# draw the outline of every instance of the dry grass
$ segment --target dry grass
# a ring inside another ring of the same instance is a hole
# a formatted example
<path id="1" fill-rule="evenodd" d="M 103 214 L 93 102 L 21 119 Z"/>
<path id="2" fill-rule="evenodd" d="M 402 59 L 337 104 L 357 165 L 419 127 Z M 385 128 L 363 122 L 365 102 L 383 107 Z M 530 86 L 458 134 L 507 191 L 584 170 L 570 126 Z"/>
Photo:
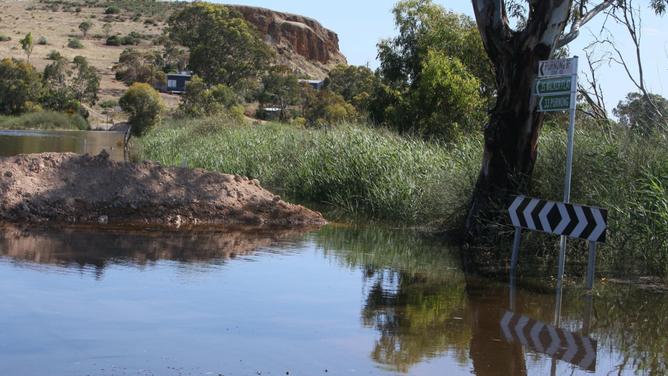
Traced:
<path id="1" fill-rule="evenodd" d="M 81 13 L 47 10 L 45 5 L 37 0 L 8 0 L 0 2 L 0 35 L 10 36 L 12 41 L 0 42 L 0 58 L 11 57 L 25 59 L 25 55 L 17 42 L 29 32 L 33 33 L 35 44 L 30 61 L 39 71 L 52 62 L 46 58 L 50 51 L 55 50 L 71 61 L 77 55 L 85 56 L 101 75 L 100 103 L 112 99 L 117 100 L 127 88 L 125 84 L 116 80 L 112 68 L 118 59 L 125 46 L 114 47 L 105 45 L 105 38 L 94 38 L 95 35 L 104 35 L 102 27 L 104 23 L 104 7 L 81 7 Z M 122 13 L 121 17 L 127 19 L 122 22 L 112 22 L 112 33 L 125 35 L 133 31 L 150 36 L 159 36 L 165 24 L 158 22 L 157 26 L 144 24 L 145 16 L 137 22 L 132 21 L 132 15 Z M 87 39 L 83 38 L 78 26 L 82 22 L 87 19 L 93 22 L 94 26 L 89 32 Z M 72 49 L 67 47 L 68 40 L 74 36 L 79 37 L 84 45 L 84 49 Z M 178 105 L 179 97 L 171 95 L 162 95 L 168 107 L 173 108 Z M 102 108 L 93 108 L 92 123 L 106 122 L 106 116 L 94 116 L 102 112 Z M 149 49 L 154 48 L 149 40 L 142 40 L 139 49 Z M 39 45 L 37 42 L 42 35 L 48 39 L 48 45 Z"/>

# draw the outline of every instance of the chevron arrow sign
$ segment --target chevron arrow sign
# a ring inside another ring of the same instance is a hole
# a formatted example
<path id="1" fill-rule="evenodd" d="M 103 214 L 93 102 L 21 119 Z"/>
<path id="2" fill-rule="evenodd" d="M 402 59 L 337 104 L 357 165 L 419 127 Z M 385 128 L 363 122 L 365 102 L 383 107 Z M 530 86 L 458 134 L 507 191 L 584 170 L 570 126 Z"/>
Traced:
<path id="1" fill-rule="evenodd" d="M 512 343 L 519 343 L 533 351 L 544 354 L 580 367 L 585 370 L 595 372 L 597 355 L 597 341 L 541 322 L 533 319 L 506 311 L 500 322 L 501 332 L 506 341 Z"/>
<path id="2" fill-rule="evenodd" d="M 509 212 L 513 226 L 538 231 L 601 243 L 605 243 L 608 225 L 607 220 L 607 210 L 599 208 L 548 201 L 522 196 L 517 196 L 510 207 Z"/>

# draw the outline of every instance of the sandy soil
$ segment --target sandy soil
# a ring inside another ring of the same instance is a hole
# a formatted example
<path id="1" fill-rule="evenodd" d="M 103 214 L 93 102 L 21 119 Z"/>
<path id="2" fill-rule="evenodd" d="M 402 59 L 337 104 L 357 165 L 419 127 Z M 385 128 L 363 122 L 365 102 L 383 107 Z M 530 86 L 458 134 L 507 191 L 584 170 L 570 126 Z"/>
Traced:
<path id="1" fill-rule="evenodd" d="M 100 103 L 109 99 L 117 101 L 128 88 L 125 84 L 115 79 L 113 68 L 121 53 L 127 46 L 105 46 L 105 38 L 95 38 L 105 33 L 102 30 L 104 14 L 104 7 L 83 7 L 80 13 L 59 11 L 55 12 L 45 9 L 46 5 L 36 0 L 10 0 L 0 2 L 0 34 L 11 37 L 12 41 L 0 42 L 0 59 L 10 57 L 25 59 L 25 55 L 17 42 L 28 33 L 32 32 L 35 44 L 30 61 L 40 72 L 52 62 L 46 58 L 51 50 L 57 51 L 70 61 L 76 56 L 80 55 L 86 57 L 90 64 L 96 68 L 100 75 Z M 130 20 L 111 23 L 112 28 L 111 35 L 126 35 L 131 32 L 154 36 L 161 35 L 165 23 L 154 25 L 144 25 L 144 17 L 137 22 Z M 107 116 L 100 114 L 103 110 L 96 105 L 91 112 L 91 122 L 94 127 L 106 128 Z M 177 108 L 181 97 L 164 93 L 161 94 L 166 105 L 170 109 Z M 87 18 L 95 24 L 84 40 L 78 25 Z M 68 40 L 73 37 L 79 37 L 84 45 L 84 49 L 72 49 L 67 47 Z M 149 40 L 143 40 L 139 46 L 132 46 L 140 50 L 149 50 L 155 48 Z M 48 41 L 48 45 L 38 45 L 37 40 L 44 35 Z M 124 13 L 125 18 L 131 18 Z"/>
<path id="2" fill-rule="evenodd" d="M 250 180 L 244 177 L 210 172 L 201 169 L 167 168 L 151 162 L 136 164 L 111 161 L 104 151 L 99 156 L 81 155 L 70 153 L 46 153 L 0 158 L 0 219 L 9 222 L 39 222 L 91 224 L 155 224 L 172 226 L 214 224 L 231 224 L 289 226 L 322 225 L 325 221 L 321 214 L 302 207 L 284 202 L 281 198 L 262 188 L 257 180 Z"/>

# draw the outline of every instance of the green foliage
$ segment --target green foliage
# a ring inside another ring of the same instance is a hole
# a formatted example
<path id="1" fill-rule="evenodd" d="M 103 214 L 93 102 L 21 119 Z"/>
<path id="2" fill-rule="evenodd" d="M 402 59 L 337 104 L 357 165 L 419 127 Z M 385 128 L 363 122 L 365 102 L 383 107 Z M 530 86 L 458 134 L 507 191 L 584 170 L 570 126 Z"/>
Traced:
<path id="1" fill-rule="evenodd" d="M 249 78 L 255 78 L 264 71 L 272 56 L 272 51 L 262 40 L 255 29 L 248 24 L 244 19 L 224 6 L 202 3 L 193 3 L 169 18 L 167 32 L 173 41 L 189 48 L 190 52 L 190 68 L 209 84 L 225 84 L 232 87 Z"/>
<path id="2" fill-rule="evenodd" d="M 82 32 L 84 40 L 85 39 L 86 39 L 88 31 L 93 27 L 93 23 L 91 21 L 87 20 L 86 20 L 82 22 L 81 22 L 78 27 L 81 32 Z"/>
<path id="3" fill-rule="evenodd" d="M 119 100 L 119 104 L 122 110 L 129 115 L 129 123 L 131 127 L 131 134 L 137 137 L 141 137 L 150 129 L 160 123 L 160 115 L 164 106 L 161 98 L 158 92 L 149 85 L 145 83 L 134 83 Z"/>
<path id="4" fill-rule="evenodd" d="M 668 144 L 663 136 L 641 136 L 620 128 L 610 133 L 600 129 L 582 128 L 576 134 L 573 178 L 572 201 L 579 203 L 608 208 L 610 225 L 608 242 L 601 247 L 600 258 L 604 265 L 618 271 L 631 274 L 642 273 L 664 276 L 668 275 L 668 233 L 666 225 L 666 204 L 668 200 Z M 563 182 L 565 159 L 566 132 L 560 129 L 550 129 L 543 132 L 530 195 L 558 201 L 563 197 Z M 522 244 L 527 251 L 553 260 L 558 253 L 558 242 L 554 237 L 532 234 Z M 584 264 L 587 252 L 585 242 L 571 242 L 573 249 L 568 256 Z"/>
<path id="5" fill-rule="evenodd" d="M 458 229 L 466 210 L 471 190 L 479 171 L 482 140 L 475 137 L 444 145 L 396 135 L 388 131 L 360 126 L 343 125 L 335 128 L 298 128 L 286 125 L 246 126 L 231 125 L 219 118 L 175 121 L 152 132 L 142 140 L 144 157 L 169 165 L 180 165 L 185 158 L 190 166 L 259 178 L 266 187 L 306 202 L 323 204 L 348 217 L 355 216 L 399 222 L 403 225 L 420 225 L 438 229 Z M 602 246 L 599 259 L 601 270 L 632 274 L 668 275 L 668 145 L 662 137 L 640 137 L 620 129 L 610 134 L 598 128 L 581 128 L 576 135 L 573 182 L 573 202 L 609 208 L 610 230 L 608 243 Z M 562 199 L 566 136 L 562 129 L 548 128 L 542 136 L 533 184 L 529 195 L 554 200 Z M 532 233 L 523 238 L 523 255 L 538 256 L 549 268 L 555 264 L 559 245 L 558 237 Z M 504 236 L 491 240 L 488 250 L 499 253 L 493 258 L 501 264 L 509 255 L 506 250 L 511 248 L 512 228 L 497 225 Z M 586 242 L 571 241 L 568 259 L 575 264 L 574 274 L 586 265 Z M 500 223 L 508 223 L 505 209 L 499 215 Z"/>
<path id="6" fill-rule="evenodd" d="M 43 111 L 29 113 L 19 116 L 0 116 L 0 129 L 21 129 L 70 130 L 89 130 L 89 123 L 82 117 L 77 114 L 73 115 L 61 112 Z"/>
<path id="7" fill-rule="evenodd" d="M 84 47 L 84 46 L 81 41 L 77 38 L 70 38 L 68 41 L 68 45 L 67 43 L 68 48 L 75 49 L 83 49 Z"/>
<path id="8" fill-rule="evenodd" d="M 484 120 L 484 101 L 480 95 L 480 81 L 466 69 L 460 60 L 449 56 L 442 52 L 430 51 L 423 64 L 420 82 L 410 94 L 410 101 L 412 105 L 412 113 L 417 115 L 417 120 L 415 124 L 420 133 L 437 136 L 443 139 L 454 140 L 458 135 L 466 133 L 471 134 Z"/>
<path id="9" fill-rule="evenodd" d="M 99 90 L 100 82 L 99 76 L 94 67 L 90 66 L 87 60 L 81 56 L 76 56 L 73 61 L 72 68 L 63 57 L 56 60 L 45 67 L 43 78 L 45 88 L 45 92 L 41 102 L 48 108 L 57 111 L 65 111 L 79 114 L 85 118 L 89 115 L 80 102 L 83 102 L 94 104 L 97 100 L 97 95 Z"/>
<path id="10" fill-rule="evenodd" d="M 205 119 L 174 121 L 149 133 L 141 142 L 144 153 L 141 157 L 156 160 L 166 165 L 180 165 L 185 158 L 191 167 L 198 167 L 260 179 L 266 187 L 305 201 L 326 204 L 345 214 L 397 221 L 403 224 L 432 225 L 436 227 L 458 215 L 458 208 L 465 204 L 463 198 L 467 197 L 477 173 L 480 143 L 471 142 L 449 150 L 437 144 L 401 137 L 388 131 L 361 126 L 344 125 L 334 128 L 303 129 L 287 125 L 239 126 L 230 121 L 217 117 Z"/>
<path id="11" fill-rule="evenodd" d="M 97 100 L 97 96 L 100 86 L 100 79 L 96 69 L 89 64 L 85 57 L 81 56 L 76 56 L 73 60 L 77 74 L 73 77 L 72 84 L 75 99 L 82 102 L 86 102 L 94 104 Z"/>
<path id="12" fill-rule="evenodd" d="M 114 67 L 116 79 L 130 85 L 136 82 L 147 83 L 155 86 L 165 84 L 166 76 L 163 71 L 164 65 L 164 59 L 159 51 L 140 51 L 133 48 L 128 48 L 123 51 L 119 57 L 119 61 Z"/>
<path id="13" fill-rule="evenodd" d="M 281 109 L 280 120 L 289 120 L 286 111 L 289 106 L 295 105 L 299 102 L 301 91 L 301 86 L 296 75 L 292 72 L 290 68 L 285 66 L 273 66 L 269 71 L 262 79 L 262 88 L 258 96 L 258 98 L 262 106 L 274 106 Z"/>
<path id="14" fill-rule="evenodd" d="M 437 136 L 451 139 L 465 130 L 469 131 L 481 125 L 485 107 L 492 98 L 495 85 L 493 72 L 474 21 L 467 17 L 446 11 L 442 6 L 434 4 L 431 0 L 402 0 L 394 8 L 395 22 L 400 34 L 392 39 L 382 41 L 378 46 L 381 65 L 379 71 L 384 85 L 377 88 L 369 105 L 372 120 L 389 125 L 404 132 L 409 131 L 429 136 Z"/>
<path id="15" fill-rule="evenodd" d="M 325 87 L 330 90 L 340 95 L 349 103 L 353 104 L 358 111 L 365 112 L 368 110 L 370 98 L 376 93 L 380 84 L 380 80 L 370 68 L 364 66 L 344 65 L 339 65 L 330 72 L 325 82 Z"/>
<path id="16" fill-rule="evenodd" d="M 117 14 L 119 14 L 121 10 L 120 9 L 118 6 L 110 6 L 106 8 L 104 13 L 108 15 Z"/>
<path id="17" fill-rule="evenodd" d="M 118 101 L 114 100 L 105 100 L 100 103 L 100 107 L 106 109 L 110 109 L 114 108 L 118 106 Z"/>
<path id="18" fill-rule="evenodd" d="M 47 56 L 47 60 L 57 61 L 58 60 L 64 59 L 64 57 L 58 51 L 54 50 L 53 50 L 49 52 Z"/>
<path id="19" fill-rule="evenodd" d="M 190 82 L 188 82 L 186 91 L 182 98 L 182 101 L 179 107 L 179 111 L 183 116 L 194 117 L 201 117 L 214 115 L 224 113 L 228 111 L 239 104 L 238 98 L 235 92 L 230 88 L 222 84 L 216 85 L 210 88 L 199 76 L 193 76 Z"/>
<path id="20" fill-rule="evenodd" d="M 659 131 L 668 131 L 668 100 L 659 95 L 654 94 L 650 94 L 646 97 L 640 93 L 629 93 L 624 101 L 620 102 L 613 112 L 619 119 L 619 124 L 641 135 L 649 135 Z"/>
<path id="21" fill-rule="evenodd" d="M 30 57 L 32 53 L 34 47 L 34 43 L 32 35 L 32 33 L 28 33 L 24 38 L 19 41 L 19 43 L 27 57 L 28 62 L 30 61 Z"/>
<path id="22" fill-rule="evenodd" d="M 105 44 L 109 46 L 121 46 L 123 41 L 123 37 L 115 35 L 107 37 Z"/>
<path id="23" fill-rule="evenodd" d="M 25 62 L 14 59 L 6 59 L 0 60 L 0 114 L 11 115 L 16 115 L 25 111 L 39 100 L 43 89 L 40 74 L 35 70 L 33 66 Z"/>
<path id="24" fill-rule="evenodd" d="M 131 32 L 131 33 L 125 36 L 115 35 L 107 37 L 105 44 L 109 46 L 118 46 L 125 45 L 123 46 L 132 45 L 140 45 L 141 35 L 135 32 Z"/>
<path id="25" fill-rule="evenodd" d="M 12 39 L 12 38 L 4 34 L 0 34 L 0 42 L 4 42 L 11 41 Z"/>
<path id="26" fill-rule="evenodd" d="M 316 126 L 331 126 L 346 122 L 355 121 L 359 116 L 354 106 L 349 103 L 340 95 L 328 90 L 322 90 L 315 92 L 307 89 L 305 94 L 304 115 L 309 125 Z"/>

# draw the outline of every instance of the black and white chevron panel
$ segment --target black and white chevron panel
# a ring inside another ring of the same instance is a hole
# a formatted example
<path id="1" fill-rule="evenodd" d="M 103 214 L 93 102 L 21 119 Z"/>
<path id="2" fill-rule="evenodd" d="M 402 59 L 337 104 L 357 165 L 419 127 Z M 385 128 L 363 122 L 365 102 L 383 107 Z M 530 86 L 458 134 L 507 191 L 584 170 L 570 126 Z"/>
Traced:
<path id="1" fill-rule="evenodd" d="M 579 205 L 548 201 L 522 196 L 517 196 L 510 207 L 509 212 L 513 226 L 538 231 L 596 242 L 605 243 L 608 225 L 608 211 L 604 209 Z"/>
<path id="2" fill-rule="evenodd" d="M 526 316 L 519 315 L 506 311 L 500 323 L 502 334 L 507 342 L 520 344 L 535 352 L 547 355 L 574 365 L 591 372 L 595 372 L 597 356 L 597 341 L 587 337 L 558 328 L 530 318 Z"/>

